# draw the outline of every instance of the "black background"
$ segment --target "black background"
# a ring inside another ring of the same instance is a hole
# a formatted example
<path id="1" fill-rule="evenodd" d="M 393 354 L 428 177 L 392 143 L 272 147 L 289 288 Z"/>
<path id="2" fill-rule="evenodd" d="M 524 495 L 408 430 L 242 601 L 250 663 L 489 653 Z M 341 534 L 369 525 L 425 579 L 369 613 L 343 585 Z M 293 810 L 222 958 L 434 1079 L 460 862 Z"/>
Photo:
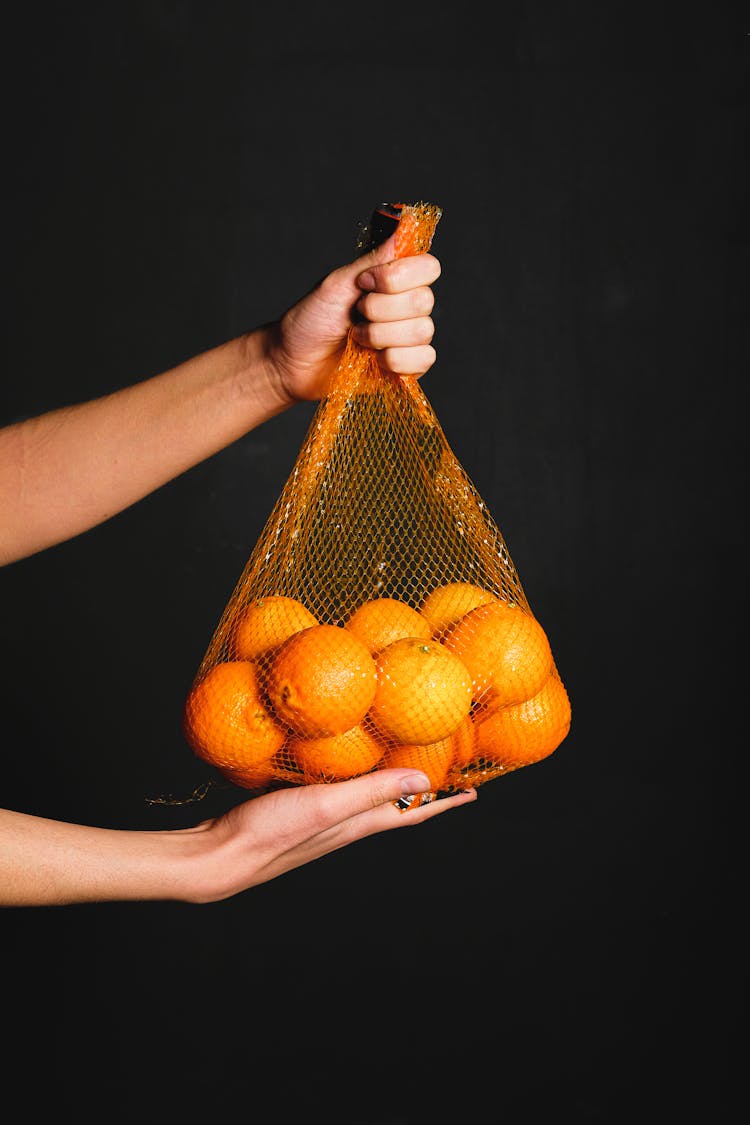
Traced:
<path id="1" fill-rule="evenodd" d="M 518 2 L 429 8 L 140 2 L 19 5 L 5 20 L 3 38 L 3 423 L 100 394 L 166 369 L 279 313 L 326 272 L 352 258 L 357 225 L 379 201 L 430 199 L 445 210 L 433 246 L 444 270 L 435 287 L 438 362 L 422 383 L 451 444 L 500 526 L 533 608 L 547 630 L 574 707 L 572 733 L 552 758 L 482 787 L 477 803 L 413 831 L 378 836 L 219 905 L 116 904 L 4 911 L 2 918 L 6 1092 L 19 1088 L 26 1108 L 92 1121 L 194 1121 L 209 1113 L 286 1121 L 314 1114 L 353 1125 L 402 1125 L 423 1120 L 657 1122 L 693 1112 L 710 1121 L 729 1120 L 725 1101 L 737 1063 L 733 1025 L 742 983 L 735 823 L 742 668 L 744 433 L 740 401 L 746 196 L 746 77 L 750 24 L 722 5 Z M 117 828 L 169 828 L 190 824 L 237 800 L 237 792 L 214 791 L 199 805 L 164 807 L 150 798 L 189 794 L 203 776 L 178 731 L 181 701 L 226 601 L 293 463 L 312 413 L 302 406 L 279 417 L 100 528 L 3 571 L 3 805 L 30 813 Z"/>

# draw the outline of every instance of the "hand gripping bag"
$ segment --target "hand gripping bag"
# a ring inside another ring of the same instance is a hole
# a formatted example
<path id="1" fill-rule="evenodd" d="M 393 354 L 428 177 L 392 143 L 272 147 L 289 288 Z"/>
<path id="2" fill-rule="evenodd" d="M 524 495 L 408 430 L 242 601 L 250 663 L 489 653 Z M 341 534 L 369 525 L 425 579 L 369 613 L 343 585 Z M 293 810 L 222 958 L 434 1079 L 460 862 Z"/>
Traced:
<path id="1" fill-rule="evenodd" d="M 259 793 L 274 787 L 336 781 L 397 764 L 423 770 L 432 784 L 423 801 L 477 785 L 550 756 L 568 734 L 572 710 L 544 628 L 533 614 L 498 526 L 452 450 L 419 380 L 382 373 L 376 355 L 349 337 L 326 398 L 319 403 L 287 481 L 227 603 L 185 699 L 182 730 L 193 752 L 236 786 Z M 395 257 L 428 251 L 442 210 L 432 203 L 382 204 L 362 230 L 358 250 L 381 241 L 396 227 Z"/>

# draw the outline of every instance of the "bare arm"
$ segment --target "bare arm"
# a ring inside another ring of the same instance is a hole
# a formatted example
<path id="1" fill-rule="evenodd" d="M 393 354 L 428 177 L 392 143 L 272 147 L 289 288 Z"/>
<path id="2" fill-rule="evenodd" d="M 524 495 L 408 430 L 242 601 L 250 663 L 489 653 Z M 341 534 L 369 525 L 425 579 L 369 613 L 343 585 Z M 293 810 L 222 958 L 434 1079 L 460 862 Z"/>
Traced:
<path id="1" fill-rule="evenodd" d="M 264 372 L 266 332 L 262 330 L 198 356 L 165 373 L 96 400 L 59 409 L 0 430 L 0 511 L 2 515 L 1 562 L 8 562 L 68 539 L 106 520 L 284 408 Z"/>
<path id="2" fill-rule="evenodd" d="M 96 400 L 64 407 L 0 430 L 0 563 L 9 563 L 77 535 L 116 514 L 301 399 L 315 399 L 323 395 L 341 352 L 356 308 L 367 319 L 355 329 L 361 343 L 379 350 L 383 366 L 401 375 L 421 375 L 433 362 L 430 284 L 440 275 L 438 260 L 427 254 L 390 262 L 391 239 L 371 253 L 335 271 L 285 313 L 278 323 L 261 327 L 191 359 L 173 369 Z M 373 286 L 361 278 L 371 272 Z"/>
<path id="3" fill-rule="evenodd" d="M 361 345 L 376 349 L 382 369 L 404 377 L 420 377 L 434 362 L 431 283 L 441 274 L 438 261 L 428 254 L 391 261 L 392 239 L 369 254 L 332 272 L 279 319 L 158 375 L 100 399 L 63 408 L 0 430 L 0 563 L 20 559 L 95 526 L 299 400 L 316 400 L 324 395 L 351 329 Z M 0 810 L 0 906 L 20 906 L 151 899 L 208 902 L 230 896 L 374 833 L 424 821 L 475 799 L 475 790 L 401 811 L 393 803 L 401 794 L 425 791 L 427 778 L 401 770 L 386 770 L 348 782 L 279 790 L 242 803 L 223 816 L 182 831 L 148 832 L 102 829 Z M 355 310 L 364 319 L 352 327 Z"/>
<path id="4" fill-rule="evenodd" d="M 115 830 L 84 826 L 0 810 L 0 906 L 62 905 L 83 902 L 165 900 L 204 903 L 221 900 L 269 880 L 363 838 L 386 830 L 418 824 L 476 799 L 476 790 L 421 804 L 418 799 L 404 812 L 394 804 L 402 795 L 420 793 L 430 786 L 424 774 L 390 768 L 352 781 L 282 790 L 244 802 L 220 817 L 186 830 L 156 832 Z"/>

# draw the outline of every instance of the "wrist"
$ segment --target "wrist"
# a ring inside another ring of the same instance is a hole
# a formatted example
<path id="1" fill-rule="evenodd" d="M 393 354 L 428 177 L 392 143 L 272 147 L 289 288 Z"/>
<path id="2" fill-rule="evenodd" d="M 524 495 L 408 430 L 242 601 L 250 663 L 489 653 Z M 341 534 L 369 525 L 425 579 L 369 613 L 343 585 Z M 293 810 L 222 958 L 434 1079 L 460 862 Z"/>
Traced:
<path id="1" fill-rule="evenodd" d="M 248 332 L 239 338 L 240 358 L 239 386 L 240 392 L 254 411 L 260 411 L 268 418 L 286 410 L 298 401 L 288 390 L 279 360 L 281 335 L 279 322 L 270 322 Z"/>
<path id="2" fill-rule="evenodd" d="M 167 833 L 176 838 L 175 843 L 179 854 L 169 876 L 172 889 L 169 897 L 195 905 L 217 902 L 230 897 L 249 884 L 240 882 L 231 874 L 238 869 L 237 841 L 231 833 L 226 831 L 224 820 L 209 820 L 193 828 Z M 238 864 L 244 871 L 246 862 Z"/>

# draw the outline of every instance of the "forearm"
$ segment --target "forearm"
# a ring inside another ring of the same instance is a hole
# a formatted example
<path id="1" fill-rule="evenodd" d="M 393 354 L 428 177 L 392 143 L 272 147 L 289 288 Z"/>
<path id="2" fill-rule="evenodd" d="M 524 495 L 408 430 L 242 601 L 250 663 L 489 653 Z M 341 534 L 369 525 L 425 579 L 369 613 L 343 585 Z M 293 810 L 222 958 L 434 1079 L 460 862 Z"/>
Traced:
<path id="1" fill-rule="evenodd" d="M 113 830 L 66 823 L 0 809 L 0 906 L 60 905 L 89 902 L 150 900 L 203 901 L 211 897 L 202 893 L 203 884 L 212 874 L 216 865 L 215 848 L 207 828 L 202 826 L 184 831 L 150 832 Z"/>
<path id="2" fill-rule="evenodd" d="M 85 531 L 122 510 L 226 446 L 289 405 L 273 380 L 268 357 L 268 329 L 259 329 L 191 359 L 169 371 L 99 399 L 60 409 L 0 430 L 0 564 L 22 558 Z"/>

